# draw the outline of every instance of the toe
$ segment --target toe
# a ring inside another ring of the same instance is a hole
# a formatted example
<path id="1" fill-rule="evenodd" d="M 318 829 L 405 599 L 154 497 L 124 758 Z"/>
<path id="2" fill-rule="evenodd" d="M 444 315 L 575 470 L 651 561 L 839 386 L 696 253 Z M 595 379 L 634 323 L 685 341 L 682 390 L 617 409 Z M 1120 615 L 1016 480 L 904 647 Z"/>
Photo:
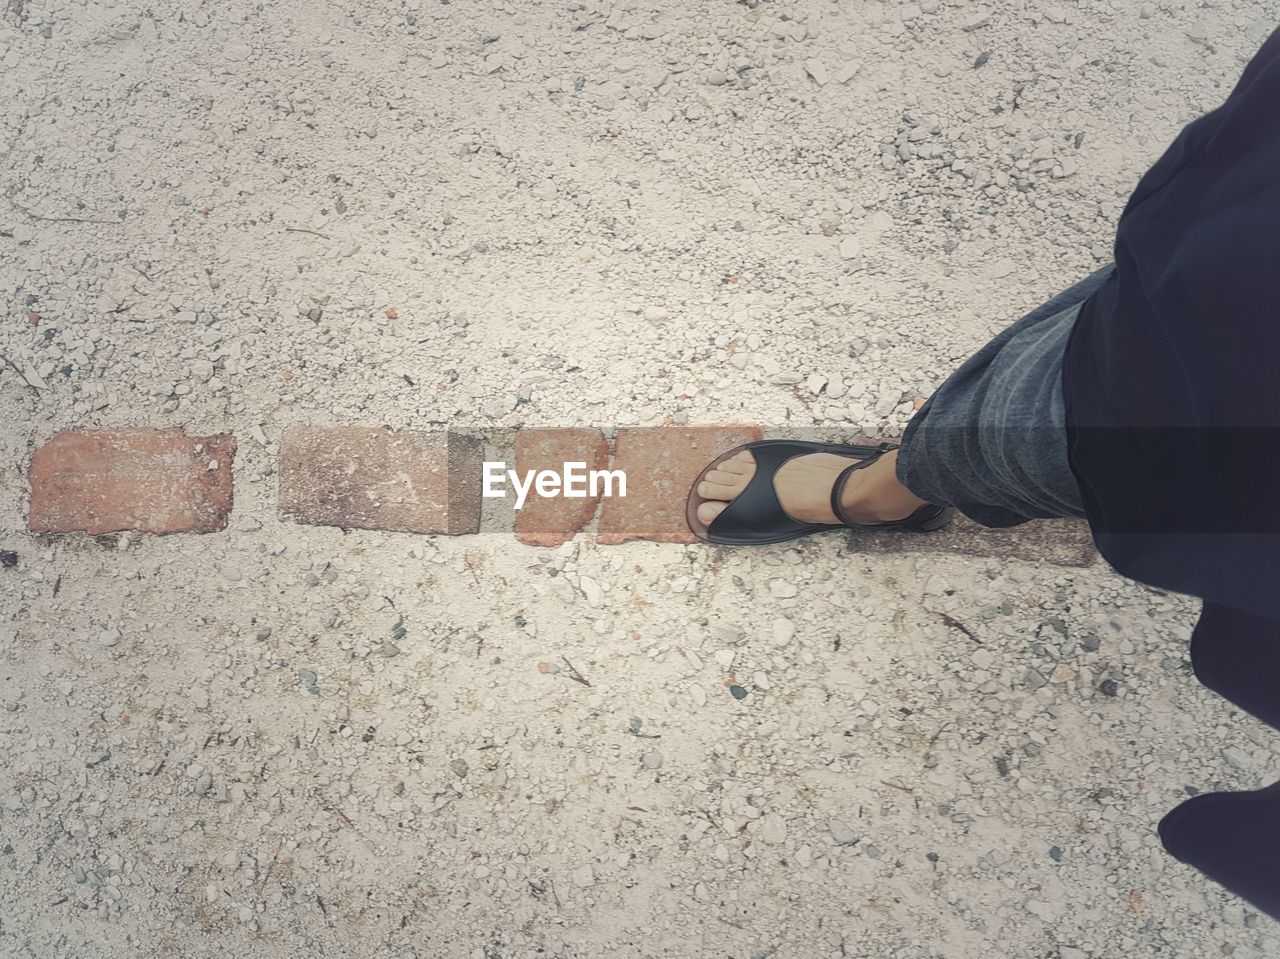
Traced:
<path id="1" fill-rule="evenodd" d="M 698 507 L 696 514 L 699 520 L 703 523 L 708 525 L 713 522 L 720 513 L 726 508 L 727 504 L 715 502 L 705 502 Z"/>
<path id="2" fill-rule="evenodd" d="M 722 500 L 726 501 L 731 500 L 737 496 L 741 490 L 737 485 L 724 485 L 705 480 L 698 484 L 697 494 L 706 499 Z"/>
<path id="3" fill-rule="evenodd" d="M 716 468 L 709 471 L 703 478 L 704 482 L 737 489 L 741 489 L 746 483 L 745 477 L 741 474 L 727 471 L 721 468 Z"/>
<path id="4" fill-rule="evenodd" d="M 749 475 L 754 472 L 755 464 L 751 451 L 743 450 L 716 466 L 718 470 L 739 475 Z"/>
<path id="5" fill-rule="evenodd" d="M 743 492 L 755 472 L 755 462 L 749 451 L 743 450 L 728 458 L 717 463 L 702 476 L 695 489 L 696 495 L 704 500 L 696 509 L 696 518 L 707 527 L 719 516 L 730 502 Z"/>

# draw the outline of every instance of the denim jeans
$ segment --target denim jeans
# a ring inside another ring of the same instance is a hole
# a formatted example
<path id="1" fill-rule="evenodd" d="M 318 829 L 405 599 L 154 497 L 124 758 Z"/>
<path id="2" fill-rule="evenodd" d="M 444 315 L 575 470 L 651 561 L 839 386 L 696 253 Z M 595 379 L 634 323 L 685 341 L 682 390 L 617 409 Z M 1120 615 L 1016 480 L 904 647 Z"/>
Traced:
<path id="1" fill-rule="evenodd" d="M 1113 268 L 1110 264 L 1067 289 L 1012 324 L 959 367 L 929 398 L 906 426 L 897 460 L 897 479 L 928 502 L 953 506 L 977 523 L 990 527 L 1009 527 L 1037 518 L 1085 516 L 1080 493 L 1068 462 L 1062 380 L 1062 365 L 1066 342 L 1084 300 L 1107 279 Z"/>
<path id="2" fill-rule="evenodd" d="M 954 372 L 907 425 L 897 462 L 898 480 L 929 502 L 955 506 L 976 522 L 988 526 L 1010 526 L 1035 518 L 1084 515 L 1080 493 L 1068 462 L 1061 373 L 1066 343 L 1084 300 L 1105 281 L 1114 267 L 1108 266 L 1069 288 L 1006 329 Z M 1201 794 L 1181 804 L 1162 819 L 1159 830 L 1165 849 L 1271 916 L 1280 920 L 1280 785 L 1250 792 Z M 1217 603 L 1206 602 L 1191 641 L 1191 661 L 1198 680 L 1247 712 L 1280 730 L 1280 621 Z"/>

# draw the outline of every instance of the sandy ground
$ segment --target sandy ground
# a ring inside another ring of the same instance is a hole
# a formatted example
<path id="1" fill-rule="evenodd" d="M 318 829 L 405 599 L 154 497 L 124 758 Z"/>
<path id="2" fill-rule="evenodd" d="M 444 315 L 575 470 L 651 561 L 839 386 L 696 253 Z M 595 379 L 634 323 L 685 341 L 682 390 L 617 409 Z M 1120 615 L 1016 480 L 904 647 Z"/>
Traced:
<path id="1" fill-rule="evenodd" d="M 0 956 L 689 957 L 1258 957 L 1280 955 L 1280 929 L 1161 853 L 1153 825 L 1190 791 L 1270 783 L 1279 764 L 1273 735 L 1194 684 L 1185 651 L 1197 604 L 1126 583 L 1112 573 L 950 557 L 850 555 L 838 538 L 746 552 L 651 544 L 533 550 L 497 533 L 455 540 L 292 526 L 275 516 L 274 444 L 285 424 L 345 422 L 410 427 L 757 422 L 773 427 L 903 426 L 917 397 L 1017 314 L 1106 261 L 1116 218 L 1136 179 L 1184 123 L 1221 100 L 1280 12 L 1268 3 L 709 3 L 244 2 L 142 4 L 9 0 L 0 22 L 0 353 L 0 547 L 21 555 L 0 577 Z M 29 453 L 61 427 L 173 425 L 240 438 L 232 529 L 205 537 L 36 539 L 24 533 Z M 731 674 L 752 690 L 741 702 L 725 686 Z"/>

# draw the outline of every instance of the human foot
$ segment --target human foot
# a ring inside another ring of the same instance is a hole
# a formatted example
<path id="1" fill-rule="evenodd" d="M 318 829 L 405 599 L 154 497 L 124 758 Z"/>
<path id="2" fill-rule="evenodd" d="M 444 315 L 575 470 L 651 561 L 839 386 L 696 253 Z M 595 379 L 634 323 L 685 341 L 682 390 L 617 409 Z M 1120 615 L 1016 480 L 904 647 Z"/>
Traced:
<path id="1" fill-rule="evenodd" d="M 831 490 L 841 472 L 858 459 L 830 453 L 814 453 L 791 458 L 775 474 L 773 481 L 778 500 L 786 514 L 797 521 L 805 523 L 834 524 L 841 522 L 831 508 Z M 882 454 L 871 466 L 851 472 L 842 491 L 840 503 L 846 517 L 856 523 L 875 523 L 901 520 L 927 504 L 899 482 L 896 477 L 897 449 Z M 746 487 L 756 472 L 755 460 L 750 451 L 743 449 L 708 472 L 697 485 L 696 494 L 710 501 L 697 506 L 696 517 L 708 526 Z"/>

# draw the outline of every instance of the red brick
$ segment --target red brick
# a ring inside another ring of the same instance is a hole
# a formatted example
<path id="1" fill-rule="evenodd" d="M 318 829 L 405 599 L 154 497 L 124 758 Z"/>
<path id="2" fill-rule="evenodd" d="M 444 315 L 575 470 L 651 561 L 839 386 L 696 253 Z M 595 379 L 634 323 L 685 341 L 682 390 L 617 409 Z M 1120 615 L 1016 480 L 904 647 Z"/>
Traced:
<path id="1" fill-rule="evenodd" d="M 945 528 L 927 534 L 851 532 L 848 541 L 849 551 L 866 553 L 909 552 L 950 553 L 1004 559 L 1018 559 L 1072 567 L 1089 567 L 1099 558 L 1093 543 L 1090 527 L 1083 520 L 1065 519 L 1039 520 L 1007 528 L 986 528 L 959 514 Z"/>
<path id="2" fill-rule="evenodd" d="M 848 551 L 867 553 L 901 552 L 953 553 L 1002 559 L 1017 559 L 1073 567 L 1088 567 L 1098 559 L 1089 525 L 1082 520 L 1066 519 L 1037 520 L 1009 528 L 985 528 L 958 514 L 952 522 L 940 530 L 928 533 L 873 533 L 855 530 L 849 534 Z"/>
<path id="3" fill-rule="evenodd" d="M 128 531 L 162 534 L 180 532 L 211 532 L 224 529 L 232 503 L 232 462 L 237 444 L 230 435 L 189 437 L 180 429 L 136 429 L 69 431 L 58 433 L 33 455 L 30 467 L 31 499 L 28 525 L 33 532 L 99 534 Z"/>
<path id="4" fill-rule="evenodd" d="M 627 496 L 605 499 L 598 531 L 598 543 L 616 544 L 638 539 L 679 543 L 698 542 L 686 525 L 685 508 L 690 489 L 697 476 L 714 458 L 736 446 L 763 438 L 761 428 L 746 426 L 710 426 L 706 427 L 684 427 L 622 428 L 617 433 L 613 468 L 624 470 L 627 480 Z"/>
<path id="5" fill-rule="evenodd" d="M 286 429 L 280 444 L 279 471 L 279 507 L 282 514 L 301 523 L 375 530 L 453 535 L 479 531 L 481 481 L 481 447 L 476 439 L 449 432 L 392 431 L 385 427 L 321 427 L 303 426 Z"/>
<path id="6" fill-rule="evenodd" d="M 582 428 L 528 429 L 518 431 L 515 447 L 515 470 L 523 477 L 528 471 L 551 470 L 561 473 L 566 462 L 585 462 L 587 471 L 607 469 L 609 458 L 609 445 L 601 430 Z M 602 496 L 578 498 L 554 497 L 540 497 L 531 493 L 520 510 L 516 513 L 515 530 L 518 540 L 527 544 L 541 546 L 554 546 L 570 540 L 594 518 Z"/>

